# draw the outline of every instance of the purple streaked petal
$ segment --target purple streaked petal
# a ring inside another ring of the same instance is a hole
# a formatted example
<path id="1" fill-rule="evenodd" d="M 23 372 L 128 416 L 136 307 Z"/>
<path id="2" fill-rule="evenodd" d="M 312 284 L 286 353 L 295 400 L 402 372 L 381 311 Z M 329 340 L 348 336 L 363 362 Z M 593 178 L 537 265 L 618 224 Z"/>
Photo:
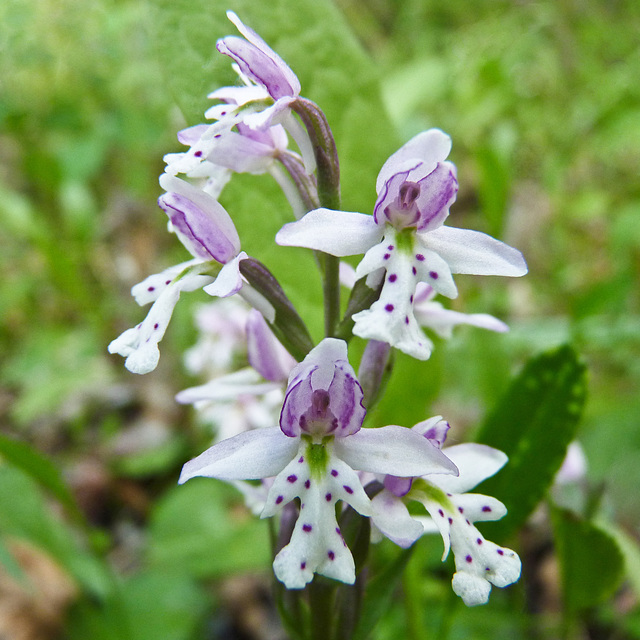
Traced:
<path id="1" fill-rule="evenodd" d="M 286 437 L 277 426 L 245 432 L 214 445 L 201 454 L 184 465 L 178 481 L 181 484 L 194 477 L 200 476 L 216 478 L 223 480 L 241 480 L 260 479 L 275 476 L 292 460 L 298 450 L 300 440 Z"/>
<path id="2" fill-rule="evenodd" d="M 217 47 L 220 52 L 233 58 L 238 64 L 242 72 L 248 77 L 265 86 L 274 100 L 284 96 L 297 96 L 300 92 L 301 87 L 297 76 L 275 51 L 252 29 L 245 25 L 234 12 L 228 11 L 227 16 L 246 40 L 231 36 L 218 41 Z"/>
<path id="3" fill-rule="evenodd" d="M 276 338 L 259 311 L 252 309 L 247 320 L 246 329 L 248 360 L 252 367 L 266 379 L 275 382 L 285 382 L 291 370 L 296 363 Z"/>
<path id="4" fill-rule="evenodd" d="M 449 265 L 453 273 L 484 275 L 497 275 L 517 277 L 527 273 L 527 267 L 521 252 L 514 248 L 481 232 L 453 227 L 443 226 L 432 231 L 418 234 L 421 242 L 427 247 L 439 254 Z"/>
<path id="5" fill-rule="evenodd" d="M 429 473 L 440 474 L 457 474 L 457 466 L 425 438 L 409 429 L 401 426 L 392 425 L 387 427 L 362 429 L 350 437 L 336 439 L 334 445 L 336 455 L 353 469 L 400 476 L 421 476 Z"/>
<path id="6" fill-rule="evenodd" d="M 276 243 L 285 246 L 298 246 L 322 251 L 340 257 L 364 253 L 371 247 L 378 243 L 382 235 L 382 229 L 377 226 L 372 216 L 362 213 L 338 211 L 322 208 L 310 211 L 298 221 L 285 224 L 276 235 Z"/>
<path id="7" fill-rule="evenodd" d="M 204 259 L 214 259 L 224 264 L 237 255 L 240 249 L 240 241 L 234 225 L 226 210 L 212 197 L 201 190 L 176 177 L 165 173 L 160 176 L 160 185 L 168 192 L 159 198 L 159 204 L 166 212 L 187 248 L 195 255 Z"/>
<path id="8" fill-rule="evenodd" d="M 439 129 L 431 129 L 420 133 L 406 143 L 385 162 L 378 175 L 376 183 L 376 192 L 380 193 L 384 184 L 395 174 L 406 169 L 406 163 L 415 159 L 424 163 L 426 167 L 435 167 L 436 163 L 444 161 L 447 157 L 451 149 L 451 138 Z"/>

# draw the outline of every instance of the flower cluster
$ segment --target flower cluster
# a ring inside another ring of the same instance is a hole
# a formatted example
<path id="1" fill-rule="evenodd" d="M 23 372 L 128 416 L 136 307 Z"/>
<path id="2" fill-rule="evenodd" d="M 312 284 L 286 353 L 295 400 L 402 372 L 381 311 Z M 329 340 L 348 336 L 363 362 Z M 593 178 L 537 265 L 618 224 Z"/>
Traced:
<path id="1" fill-rule="evenodd" d="M 125 366 L 134 373 L 148 373 L 158 365 L 160 343 L 182 291 L 204 290 L 209 296 L 229 299 L 208 304 L 198 317 L 204 337 L 186 358 L 192 373 L 206 375 L 206 382 L 178 393 L 177 401 L 190 404 L 217 427 L 217 440 L 209 449 L 184 465 L 179 483 L 200 475 L 230 482 L 242 490 L 253 511 L 264 518 L 281 514 L 285 541 L 272 561 L 275 575 L 288 589 L 302 589 L 318 574 L 352 585 L 357 579 L 356 563 L 342 533 L 346 517 L 368 519 L 374 541 L 384 536 L 401 547 L 408 547 L 426 533 L 440 533 L 444 542 L 444 560 L 451 549 L 455 557 L 454 591 L 470 606 L 486 602 L 492 585 L 503 587 L 519 579 L 521 562 L 515 552 L 486 540 L 474 523 L 502 518 L 507 510 L 498 499 L 468 492 L 507 463 L 506 455 L 487 446 L 468 443 L 442 448 L 450 425 L 439 416 L 413 426 L 365 424 L 368 409 L 382 390 L 382 375 L 393 347 L 421 360 L 428 359 L 434 347 L 423 327 L 446 339 L 456 325 L 467 324 L 503 333 L 508 327 L 493 316 L 450 311 L 433 298 L 458 296 L 453 274 L 520 276 L 528 271 L 521 253 L 484 233 L 444 225 L 458 190 L 457 168 L 448 160 L 452 140 L 438 128 L 422 132 L 399 149 L 383 164 L 376 181 L 377 198 L 372 214 L 339 210 L 339 164 L 330 128 L 320 108 L 302 96 L 298 77 L 255 32 L 230 11 L 228 16 L 243 37 L 229 36 L 217 41 L 218 51 L 231 58 L 241 85 L 220 88 L 209 95 L 218 102 L 204 114 L 210 122 L 180 131 L 177 138 L 189 149 L 165 156 L 166 168 L 159 182 L 165 192 L 157 201 L 169 220 L 169 225 L 192 257 L 133 286 L 132 293 L 139 305 L 153 303 L 145 320 L 113 341 L 108 350 L 126 357 Z M 232 218 L 217 199 L 233 173 L 272 174 L 292 206 L 292 219 L 275 235 L 276 244 L 316 250 L 324 281 L 326 337 L 315 345 L 301 317 L 267 267 L 244 252 Z M 348 343 L 354 335 L 368 341 L 357 376 L 348 360 Z M 350 291 L 347 313 L 338 326 L 340 283 Z M 249 419 L 249 406 L 270 396 L 259 419 Z M 355 271 L 336 258 L 363 255 Z M 428 516 L 417 516 L 406 506 L 413 501 L 422 504 Z M 288 149 L 291 137 L 298 150 Z"/>

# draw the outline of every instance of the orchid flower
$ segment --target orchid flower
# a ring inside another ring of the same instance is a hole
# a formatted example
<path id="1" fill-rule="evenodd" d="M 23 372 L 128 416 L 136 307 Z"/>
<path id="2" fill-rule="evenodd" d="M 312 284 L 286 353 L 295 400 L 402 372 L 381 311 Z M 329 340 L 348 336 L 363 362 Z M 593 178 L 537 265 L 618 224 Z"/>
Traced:
<path id="1" fill-rule="evenodd" d="M 377 178 L 376 188 L 378 196 L 372 215 L 319 208 L 311 211 L 298 221 L 286 224 L 275 237 L 280 245 L 307 247 L 340 257 L 365 253 L 355 272 L 358 279 L 367 275 L 367 283 L 374 287 L 384 277 L 384 283 L 378 300 L 368 309 L 353 315 L 355 334 L 364 338 L 386 342 L 418 359 L 427 359 L 431 352 L 431 345 L 420 328 L 414 313 L 414 300 L 417 283 L 425 282 L 441 295 L 452 298 L 457 297 L 457 289 L 452 277 L 453 273 L 487 275 L 521 276 L 527 272 L 525 261 L 519 251 L 481 232 L 444 226 L 451 204 L 455 201 L 458 185 L 455 166 L 446 160 L 451 147 L 450 137 L 436 128 L 417 134 L 385 162 Z"/>
<path id="2" fill-rule="evenodd" d="M 147 316 L 138 326 L 126 331 L 109 344 L 109 352 L 120 354 L 126 358 L 125 365 L 132 373 L 145 374 L 156 368 L 159 358 L 158 345 L 164 334 L 182 291 L 191 291 L 202 288 L 212 296 L 226 297 L 238 292 L 244 286 L 239 269 L 239 262 L 248 256 L 240 250 L 240 241 L 234 225 L 227 212 L 214 198 L 179 178 L 164 173 L 160 178 L 160 184 L 167 192 L 160 197 L 159 204 L 169 217 L 171 228 L 194 257 L 189 261 L 172 267 L 158 274 L 152 275 L 132 288 L 132 294 L 140 305 L 154 302 Z"/>
<path id="3" fill-rule="evenodd" d="M 251 366 L 216 376 L 204 384 L 183 390 L 175 396 L 179 403 L 194 405 L 202 421 L 217 426 L 216 440 L 221 440 L 250 429 L 270 426 L 282 403 L 284 387 L 289 373 L 296 362 L 278 341 L 259 311 L 252 309 L 246 314 L 242 335 L 242 345 L 246 345 L 246 356 Z M 216 322 L 214 339 L 206 342 L 200 341 L 198 349 L 200 358 L 207 355 L 201 352 L 213 351 L 210 357 L 215 357 L 220 348 L 219 329 L 220 322 Z M 235 335 L 235 318 L 223 318 L 227 325 L 232 320 L 232 333 L 228 333 L 227 341 Z M 235 355 L 240 356 L 239 349 L 236 343 Z"/>
<path id="4" fill-rule="evenodd" d="M 423 475 L 429 473 L 456 474 L 456 468 L 438 448 L 420 434 L 399 426 L 390 426 L 374 429 L 361 429 L 365 413 L 362 390 L 348 361 L 346 342 L 333 338 L 325 338 L 291 371 L 280 417 L 280 426 L 249 431 L 219 443 L 184 465 L 179 482 L 184 482 L 196 476 L 206 476 L 228 481 L 273 478 L 261 517 L 271 517 L 296 498 L 300 501 L 299 515 L 289 542 L 277 555 L 273 565 L 276 576 L 290 589 L 300 589 L 312 580 L 315 572 L 349 584 L 355 582 L 355 567 L 353 558 L 343 539 L 336 518 L 336 501 L 343 501 L 365 517 L 372 514 L 371 502 L 364 490 L 356 471 L 389 474 Z"/>
<path id="5" fill-rule="evenodd" d="M 373 523 L 383 534 L 402 547 L 408 547 L 424 533 L 439 532 L 444 542 L 443 562 L 452 548 L 454 554 L 456 570 L 452 582 L 453 591 L 469 606 L 487 603 L 492 585 L 504 587 L 516 581 L 520 577 L 521 563 L 515 552 L 485 539 L 473 523 L 480 521 L 498 520 L 506 514 L 506 507 L 495 498 L 467 492 L 485 479 L 495 474 L 507 461 L 507 455 L 486 445 L 467 443 L 444 448 L 444 454 L 457 465 L 459 476 L 436 476 L 408 477 L 407 473 L 400 477 L 387 476 L 384 481 L 385 489 L 373 498 Z M 421 434 L 438 448 L 444 443 L 449 424 L 438 416 L 413 426 L 412 432 Z M 431 518 L 411 517 L 405 503 L 409 501 L 416 501 L 424 505 Z"/>

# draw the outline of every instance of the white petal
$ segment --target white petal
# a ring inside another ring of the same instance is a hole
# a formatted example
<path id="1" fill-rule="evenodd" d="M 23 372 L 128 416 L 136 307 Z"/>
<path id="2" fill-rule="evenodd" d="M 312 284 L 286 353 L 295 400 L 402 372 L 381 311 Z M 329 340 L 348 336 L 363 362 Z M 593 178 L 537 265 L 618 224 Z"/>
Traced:
<path id="1" fill-rule="evenodd" d="M 488 601 L 491 589 L 490 583 L 482 578 L 467 572 L 458 572 L 453 575 L 452 584 L 453 591 L 462 598 L 463 602 L 468 606 L 474 606 L 484 604 Z"/>
<path id="2" fill-rule="evenodd" d="M 510 329 L 505 323 L 494 317 L 488 314 L 467 314 L 447 309 L 444 308 L 440 303 L 431 301 L 414 304 L 414 314 L 419 324 L 432 330 L 440 336 L 444 338 L 451 338 L 453 327 L 463 324 L 486 329 L 497 332 L 505 332 Z"/>
<path id="3" fill-rule="evenodd" d="M 334 444 L 336 456 L 343 460 L 353 469 L 406 477 L 426 475 L 430 473 L 449 474 L 457 474 L 457 468 L 441 451 L 422 436 L 405 427 L 392 425 L 380 428 L 365 428 L 350 436 L 336 439 Z"/>
<path id="4" fill-rule="evenodd" d="M 132 287 L 131 294 L 139 305 L 143 306 L 158 299 L 160 295 L 171 283 L 176 276 L 189 267 L 201 263 L 197 258 L 168 268 L 161 272 L 147 277 L 146 279 Z M 182 286 L 180 290 L 195 290 L 204 286 L 211 281 L 211 277 L 207 276 L 200 276 L 199 279 L 195 279 L 189 284 L 193 284 L 193 289 L 188 289 Z"/>
<path id="5" fill-rule="evenodd" d="M 448 476 L 439 476 L 428 480 L 448 493 L 463 493 L 473 488 L 482 481 L 496 473 L 507 463 L 508 457 L 501 451 L 485 445 L 473 443 L 466 443 L 445 448 L 444 452 L 459 469 L 458 477 Z"/>
<path id="6" fill-rule="evenodd" d="M 382 234 L 382 230 L 377 226 L 372 216 L 354 212 L 335 211 L 329 209 L 321 208 L 310 211 L 298 221 L 285 224 L 276 235 L 276 243 L 285 246 L 298 246 L 318 250 L 341 257 L 363 253 L 378 242 Z"/>
<path id="7" fill-rule="evenodd" d="M 527 266 L 521 253 L 516 249 L 492 237 L 477 231 L 443 226 L 437 229 L 422 234 L 418 234 L 424 245 L 437 253 L 447 262 L 453 273 L 484 275 L 520 276 L 527 274 Z"/>
<path id="8" fill-rule="evenodd" d="M 299 439 L 286 437 L 278 427 L 272 427 L 245 432 L 214 445 L 204 452 L 184 465 L 178 482 L 181 484 L 196 476 L 212 477 L 224 480 L 240 480 L 261 479 L 277 475 L 295 455 L 298 449 Z"/>
<path id="9" fill-rule="evenodd" d="M 421 282 L 425 282 L 440 294 L 450 298 L 456 298 L 458 294 L 457 288 L 451 275 L 452 271 L 446 260 L 436 252 L 431 250 L 420 241 L 425 237 L 417 234 L 415 246 L 415 259 L 413 263 L 417 271 L 418 278 Z"/>
<path id="10" fill-rule="evenodd" d="M 373 513 L 372 522 L 385 536 L 401 547 L 406 548 L 410 546 L 425 532 L 421 523 L 411 517 L 403 501 L 392 493 L 385 490 L 376 495 L 372 500 Z"/>

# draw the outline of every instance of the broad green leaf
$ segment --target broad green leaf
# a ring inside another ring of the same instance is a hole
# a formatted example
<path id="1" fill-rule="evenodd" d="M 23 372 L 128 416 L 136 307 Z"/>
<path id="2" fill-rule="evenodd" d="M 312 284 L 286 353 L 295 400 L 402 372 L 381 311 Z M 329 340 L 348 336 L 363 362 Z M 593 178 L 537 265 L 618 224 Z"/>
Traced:
<path id="1" fill-rule="evenodd" d="M 78 541 L 76 532 L 53 514 L 44 499 L 37 485 L 28 475 L 17 468 L 5 464 L 0 466 L 0 534 L 26 539 L 47 552 L 86 590 L 92 594 L 102 597 L 111 589 L 109 569 Z"/>
<path id="2" fill-rule="evenodd" d="M 81 601 L 71 613 L 67 632 L 70 640 L 150 640 L 188 640 L 198 636 L 194 633 L 202 623 L 208 602 L 203 590 L 187 574 L 163 570 L 144 571 L 127 579 L 102 606 L 91 601 Z"/>
<path id="3" fill-rule="evenodd" d="M 67 508 L 70 513 L 80 521 L 84 521 L 84 517 L 78 508 L 72 494 L 64 482 L 58 469 L 51 461 L 27 444 L 10 437 L 0 434 L 0 456 L 13 465 L 21 469 L 48 490 Z"/>
<path id="4" fill-rule="evenodd" d="M 393 594 L 399 583 L 407 564 L 412 557 L 413 549 L 409 548 L 401 551 L 393 562 L 386 566 L 384 570 L 377 575 L 367 584 L 361 616 L 353 636 L 353 640 L 364 640 L 369 637 L 379 620 L 388 610 Z"/>
<path id="5" fill-rule="evenodd" d="M 614 537 L 594 523 L 582 519 L 572 512 L 554 507 L 551 511 L 556 549 L 561 570 L 564 605 L 570 612 L 577 612 L 600 603 L 613 594 L 624 576 L 624 557 Z"/>
<path id="6" fill-rule="evenodd" d="M 150 527 L 150 561 L 153 567 L 182 568 L 195 576 L 209 577 L 222 575 L 237 571 L 266 568 L 269 564 L 268 532 L 265 523 L 254 518 L 243 509 L 238 509 L 235 495 L 230 499 L 230 490 L 219 482 L 211 479 L 195 479 L 172 490 L 157 505 L 152 516 Z"/>
<path id="7" fill-rule="evenodd" d="M 615 540 L 624 559 L 626 576 L 637 597 L 640 597 L 640 546 L 637 540 L 626 532 L 619 526 L 612 523 L 598 521 L 597 526 L 601 529 L 606 529 L 607 533 Z"/>
<path id="8" fill-rule="evenodd" d="M 506 394 L 486 419 L 477 436 L 477 441 L 504 451 L 509 457 L 509 462 L 497 475 L 481 484 L 478 492 L 494 496 L 503 501 L 508 509 L 508 514 L 501 522 L 484 524 L 482 529 L 492 536 L 505 537 L 520 527 L 546 493 L 563 461 L 568 444 L 574 439 L 583 408 L 586 394 L 586 369 L 570 346 L 565 346 L 532 359 L 511 385 Z"/>

